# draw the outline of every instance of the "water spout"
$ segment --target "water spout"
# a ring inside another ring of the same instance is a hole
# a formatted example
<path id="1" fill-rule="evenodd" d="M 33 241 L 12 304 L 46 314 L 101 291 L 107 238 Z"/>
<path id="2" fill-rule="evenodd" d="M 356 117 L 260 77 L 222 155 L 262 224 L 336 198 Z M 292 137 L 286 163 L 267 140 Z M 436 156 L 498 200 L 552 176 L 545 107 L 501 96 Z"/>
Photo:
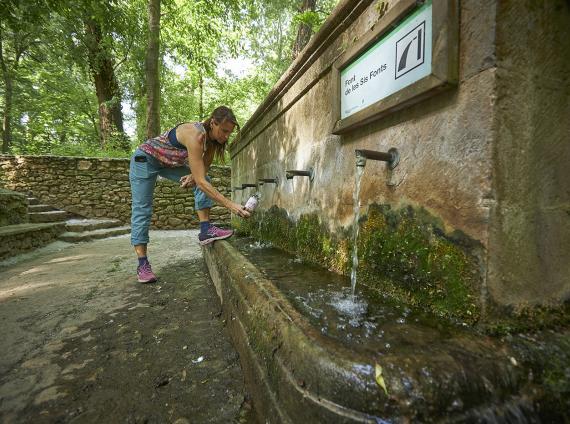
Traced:
<path id="1" fill-rule="evenodd" d="M 258 186 L 257 184 L 251 183 L 243 183 L 242 185 L 242 189 L 249 188 L 247 187 L 252 187 L 257 188 Z"/>
<path id="2" fill-rule="evenodd" d="M 308 170 L 286 170 L 286 178 L 289 180 L 296 176 L 308 176 L 311 182 L 313 181 L 314 177 L 314 170 L 311 166 Z"/>
<path id="3" fill-rule="evenodd" d="M 263 178 L 258 180 L 259 184 L 261 185 L 266 183 L 270 183 L 278 185 L 279 184 L 279 180 L 277 176 L 276 178 Z"/>
<path id="4" fill-rule="evenodd" d="M 377 151 L 356 149 L 355 151 L 356 155 L 356 167 L 365 167 L 367 159 L 373 160 L 384 161 L 388 163 L 389 169 L 394 169 L 398 165 L 400 157 L 397 148 L 390 148 L 388 152 L 381 152 Z"/>
<path id="5" fill-rule="evenodd" d="M 234 186 L 232 191 L 234 192 L 243 190 L 243 188 L 242 187 Z"/>

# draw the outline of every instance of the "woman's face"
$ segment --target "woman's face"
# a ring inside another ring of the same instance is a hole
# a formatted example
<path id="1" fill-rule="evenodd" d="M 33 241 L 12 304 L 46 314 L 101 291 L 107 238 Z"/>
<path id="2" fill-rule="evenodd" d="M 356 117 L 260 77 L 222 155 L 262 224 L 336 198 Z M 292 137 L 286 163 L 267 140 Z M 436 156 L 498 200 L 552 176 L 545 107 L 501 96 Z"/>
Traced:
<path id="1" fill-rule="evenodd" d="M 211 137 L 219 143 L 221 144 L 225 144 L 229 138 L 234 129 L 235 125 L 231 121 L 225 120 L 218 124 L 215 120 L 212 120 L 211 131 Z"/>

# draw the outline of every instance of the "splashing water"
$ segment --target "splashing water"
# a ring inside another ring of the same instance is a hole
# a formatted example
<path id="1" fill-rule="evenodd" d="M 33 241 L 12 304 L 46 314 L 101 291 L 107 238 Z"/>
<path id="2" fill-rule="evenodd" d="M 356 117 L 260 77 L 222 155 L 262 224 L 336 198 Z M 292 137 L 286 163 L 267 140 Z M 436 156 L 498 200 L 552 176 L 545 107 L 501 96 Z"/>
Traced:
<path id="1" fill-rule="evenodd" d="M 356 166 L 356 175 L 355 188 L 353 197 L 354 211 L 353 234 L 353 246 L 352 259 L 351 282 L 352 294 L 354 297 L 356 286 L 356 276 L 358 264 L 357 242 L 358 238 L 359 230 L 359 223 L 360 211 L 359 198 L 361 178 L 364 171 L 364 167 L 360 166 Z"/>

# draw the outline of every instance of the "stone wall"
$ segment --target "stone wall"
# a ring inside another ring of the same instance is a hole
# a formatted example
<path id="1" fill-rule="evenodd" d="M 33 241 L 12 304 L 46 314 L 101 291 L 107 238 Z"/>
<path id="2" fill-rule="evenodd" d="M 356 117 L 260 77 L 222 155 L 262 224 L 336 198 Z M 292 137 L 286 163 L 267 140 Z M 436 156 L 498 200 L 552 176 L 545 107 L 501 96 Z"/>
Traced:
<path id="1" fill-rule="evenodd" d="M 494 282 L 489 287 L 492 297 L 503 303 L 555 303 L 570 298 L 570 65 L 570 2 L 561 0 L 542 2 L 525 0 L 518 2 L 499 2 L 497 37 L 497 112 L 495 117 L 496 137 L 493 170 L 496 201 L 491 224 L 489 266 L 489 280 Z"/>
<path id="2" fill-rule="evenodd" d="M 131 196 L 128 172 L 130 160 L 44 156 L 16 156 L 0 155 L 0 185 L 8 189 L 31 194 L 43 203 L 90 218 L 107 218 L 118 219 L 126 224 L 130 223 Z M 194 204 L 193 190 L 180 189 L 177 183 L 159 178 L 155 190 L 152 229 L 185 229 L 197 227 L 199 221 L 193 208 Z M 226 167 L 212 166 L 209 173 L 213 184 L 223 195 L 230 197 L 230 168 Z M 230 213 L 224 208 L 215 205 L 211 210 L 211 221 L 222 224 L 229 224 Z"/>
<path id="3" fill-rule="evenodd" d="M 376 1 L 341 2 L 322 29 L 293 64 L 243 129 L 240 141 L 232 146 L 232 186 L 265 178 L 279 178 L 279 185 L 267 184 L 261 188 L 260 212 L 277 208 L 295 224 L 303 224 L 303 217 L 311 217 L 321 232 L 345 239 L 354 221 L 355 148 L 387 152 L 392 146 L 400 151 L 400 164 L 391 173 L 384 162 L 368 161 L 361 180 L 359 213 L 365 218 L 373 206 L 379 210 L 404 211 L 412 209 L 414 216 L 428 216 L 433 237 L 452 241 L 469 256 L 477 275 L 469 281 L 471 294 L 484 312 L 489 305 L 513 306 L 560 304 L 570 297 L 570 239 L 568 209 L 569 114 L 568 51 L 569 5 L 563 0 L 507 6 L 495 0 L 468 0 L 459 2 L 459 69 L 457 86 L 340 135 L 333 134 L 336 91 L 333 63 L 348 49 L 381 23 L 383 12 Z M 285 169 L 315 169 L 314 181 L 304 177 L 285 180 Z M 401 256 L 407 240 L 405 233 L 396 241 L 395 254 Z M 369 259 L 371 268 L 387 262 L 379 253 Z M 436 283 L 444 298 L 448 289 L 445 282 Z M 404 1 L 380 2 L 397 9 Z M 234 200 L 243 201 L 249 193 L 236 192 Z M 408 290 L 395 281 L 395 291 Z M 535 69 L 544 69 L 544 80 Z M 550 115 L 543 120 L 544 110 Z"/>
<path id="4" fill-rule="evenodd" d="M 42 224 L 18 224 L 7 226 L 0 226 L 0 261 L 29 251 L 46 245 L 54 241 L 59 235 L 65 231 L 65 223 L 44 223 Z"/>
<path id="5" fill-rule="evenodd" d="M 26 223 L 28 222 L 28 202 L 26 196 L 23 194 L 0 188 L 0 227 L 2 226 Z"/>

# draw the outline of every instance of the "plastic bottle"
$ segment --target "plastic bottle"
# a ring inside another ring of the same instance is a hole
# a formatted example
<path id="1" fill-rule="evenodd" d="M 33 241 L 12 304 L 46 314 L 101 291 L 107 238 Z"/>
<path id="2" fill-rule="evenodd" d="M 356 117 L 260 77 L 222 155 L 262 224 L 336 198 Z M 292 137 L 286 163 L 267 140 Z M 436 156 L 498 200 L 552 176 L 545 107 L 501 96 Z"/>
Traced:
<path id="1" fill-rule="evenodd" d="M 260 196 L 258 193 L 255 193 L 248 199 L 244 206 L 244 208 L 250 212 L 251 212 L 257 207 Z"/>

